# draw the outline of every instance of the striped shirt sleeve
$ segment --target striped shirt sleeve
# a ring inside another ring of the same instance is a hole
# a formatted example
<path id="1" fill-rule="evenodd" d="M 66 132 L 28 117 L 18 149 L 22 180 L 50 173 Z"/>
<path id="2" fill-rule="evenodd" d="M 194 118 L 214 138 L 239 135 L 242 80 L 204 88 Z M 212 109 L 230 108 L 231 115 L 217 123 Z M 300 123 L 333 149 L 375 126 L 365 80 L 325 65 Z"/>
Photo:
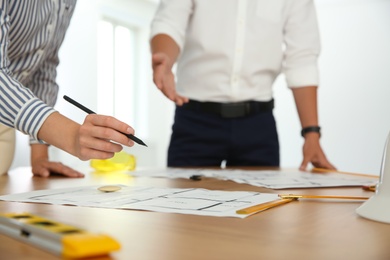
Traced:
<path id="1" fill-rule="evenodd" d="M 3 72 L 0 72 L 0 121 L 1 123 L 14 128 L 38 140 L 38 132 L 46 118 L 55 111 L 53 108 L 47 105 L 42 101 L 34 96 L 34 94 L 11 77 Z"/>
<path id="2" fill-rule="evenodd" d="M 37 135 L 40 128 L 48 116 L 55 111 L 55 110 L 36 97 L 30 90 L 26 88 L 17 80 L 13 76 L 9 69 L 10 62 L 8 56 L 8 50 L 10 42 L 9 38 L 10 18 L 8 14 L 9 8 L 9 1 L 0 1 L 0 123 L 16 129 L 36 139 L 38 139 Z"/>

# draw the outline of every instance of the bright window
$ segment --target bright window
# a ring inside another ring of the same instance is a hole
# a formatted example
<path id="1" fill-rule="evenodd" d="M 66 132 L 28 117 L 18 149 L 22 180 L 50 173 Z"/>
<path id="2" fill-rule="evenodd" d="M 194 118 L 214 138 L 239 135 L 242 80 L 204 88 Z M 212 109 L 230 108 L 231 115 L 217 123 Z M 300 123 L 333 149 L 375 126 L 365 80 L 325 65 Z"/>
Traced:
<path id="1" fill-rule="evenodd" d="M 97 56 L 98 76 L 98 81 L 97 85 L 98 91 L 98 96 L 97 109 L 100 114 L 112 115 L 136 128 L 138 124 L 136 118 L 138 117 L 136 114 L 137 101 L 138 101 L 136 88 L 137 84 L 136 69 L 135 63 L 137 62 L 137 57 L 136 53 L 137 48 L 136 43 L 137 31 L 132 28 L 116 22 L 108 20 L 101 20 L 98 24 L 98 52 Z"/>

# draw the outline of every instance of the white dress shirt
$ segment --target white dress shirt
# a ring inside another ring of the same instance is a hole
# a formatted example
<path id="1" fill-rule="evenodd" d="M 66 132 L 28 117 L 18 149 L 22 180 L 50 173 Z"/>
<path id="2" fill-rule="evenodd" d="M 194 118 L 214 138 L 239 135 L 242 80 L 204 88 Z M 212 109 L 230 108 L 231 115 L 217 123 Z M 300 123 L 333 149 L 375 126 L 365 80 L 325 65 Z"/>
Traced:
<path id="1" fill-rule="evenodd" d="M 56 110 L 51 107 L 55 104 L 58 92 L 58 87 L 56 83 L 56 69 L 59 63 L 58 52 L 63 40 L 76 4 L 76 0 L 0 0 L 0 123 L 13 127 L 37 139 L 37 134 L 41 126 L 48 116 Z"/>
<path id="2" fill-rule="evenodd" d="M 177 43 L 181 51 L 177 66 L 177 90 L 180 95 L 200 101 L 235 102 L 248 100 L 267 101 L 273 98 L 272 87 L 275 78 L 284 71 L 288 87 L 318 86 L 318 74 L 317 61 L 320 49 L 320 43 L 316 13 L 314 4 L 312 0 L 161 0 L 151 27 L 151 38 L 158 34 L 167 34 Z"/>

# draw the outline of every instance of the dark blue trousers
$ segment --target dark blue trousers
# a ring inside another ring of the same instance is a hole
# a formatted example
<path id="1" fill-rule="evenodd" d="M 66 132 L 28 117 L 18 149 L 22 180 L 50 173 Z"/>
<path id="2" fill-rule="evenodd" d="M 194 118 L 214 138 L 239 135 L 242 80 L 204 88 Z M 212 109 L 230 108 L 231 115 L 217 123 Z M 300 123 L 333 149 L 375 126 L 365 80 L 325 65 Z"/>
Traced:
<path id="1" fill-rule="evenodd" d="M 222 118 L 216 115 L 191 110 L 177 106 L 176 108 L 174 121 L 170 143 L 168 151 L 168 167 L 203 166 L 220 166 L 222 161 L 226 161 L 226 166 L 279 166 L 279 144 L 275 119 L 271 111 L 233 119 Z"/>

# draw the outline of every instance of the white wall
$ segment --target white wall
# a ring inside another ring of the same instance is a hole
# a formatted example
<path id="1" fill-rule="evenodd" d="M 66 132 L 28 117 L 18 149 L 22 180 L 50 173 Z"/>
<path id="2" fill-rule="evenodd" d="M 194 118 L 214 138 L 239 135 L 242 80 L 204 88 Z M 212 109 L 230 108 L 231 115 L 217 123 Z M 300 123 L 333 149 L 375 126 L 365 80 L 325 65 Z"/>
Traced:
<path id="1" fill-rule="evenodd" d="M 390 95 L 390 0 L 316 0 L 322 41 L 322 52 L 320 61 L 321 81 L 319 92 L 319 117 L 323 132 L 322 145 L 328 157 L 338 170 L 378 174 L 385 140 L 390 130 L 390 103 L 387 99 Z M 105 9 L 109 8 L 113 11 L 119 10 L 119 15 L 131 17 L 141 23 L 148 23 L 153 15 L 155 6 L 152 1 L 138 0 L 103 0 L 97 1 L 79 0 L 75 14 L 62 48 L 58 79 L 61 91 L 56 108 L 76 121 L 82 122 L 85 114 L 63 101 L 61 95 L 66 94 L 83 101 L 92 109 L 96 108 L 96 32 L 94 23 L 101 12 L 99 5 L 103 4 Z M 136 146 L 128 151 L 136 155 L 140 166 L 165 166 L 166 150 L 170 134 L 173 115 L 173 105 L 157 91 L 152 82 L 148 54 L 145 54 L 145 78 L 140 87 L 147 89 L 146 94 L 150 99 L 143 109 L 148 120 L 149 132 L 146 140 L 141 132 L 136 132 L 138 136 L 151 146 L 151 150 Z M 281 166 L 286 167 L 297 167 L 302 159 L 301 148 L 300 126 L 291 92 L 286 87 L 283 76 L 275 83 L 276 115 L 281 145 Z M 13 166 L 28 165 L 29 148 L 25 137 L 18 135 L 17 156 Z M 52 147 L 52 157 L 73 166 L 86 164 Z M 148 46 L 145 39 L 144 53 L 148 52 Z M 117 9 L 122 3 L 126 7 Z"/>
<path id="2" fill-rule="evenodd" d="M 319 118 L 323 133 L 321 143 L 330 161 L 340 170 L 378 174 L 385 141 L 390 129 L 390 104 L 388 100 L 390 96 L 390 0 L 316 0 L 322 43 L 322 51 L 320 61 L 321 82 L 319 92 Z M 282 166 L 297 166 L 302 158 L 301 149 L 302 141 L 299 135 L 300 127 L 298 118 L 295 112 L 291 112 L 295 107 L 291 93 L 285 90 L 284 79 L 280 78 L 275 85 L 276 114 L 281 142 L 281 160 Z"/>

